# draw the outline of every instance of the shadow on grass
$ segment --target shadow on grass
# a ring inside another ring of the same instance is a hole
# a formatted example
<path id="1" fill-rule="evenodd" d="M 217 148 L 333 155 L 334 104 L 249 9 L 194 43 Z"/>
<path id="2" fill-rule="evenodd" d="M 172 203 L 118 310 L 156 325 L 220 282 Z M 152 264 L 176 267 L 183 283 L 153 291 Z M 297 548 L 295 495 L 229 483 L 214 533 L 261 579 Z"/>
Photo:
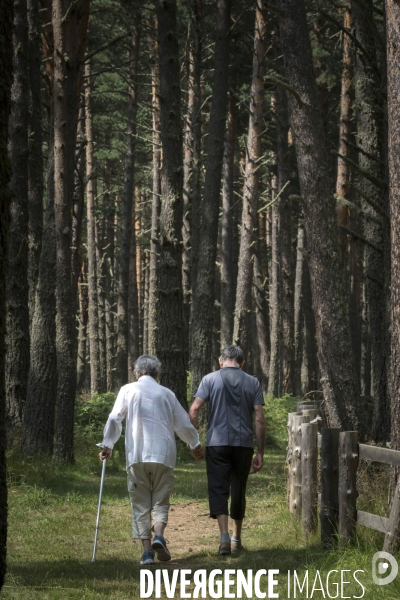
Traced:
<path id="1" fill-rule="evenodd" d="M 244 571 L 248 569 L 278 569 L 284 574 L 289 570 L 295 569 L 299 571 L 306 569 L 304 549 L 289 550 L 277 547 L 252 551 L 245 551 L 237 555 L 226 557 L 216 556 L 216 548 L 211 552 L 198 552 L 184 558 L 174 559 L 167 563 L 158 562 L 152 566 L 147 565 L 142 567 L 131 558 L 112 557 L 105 559 L 99 559 L 94 563 L 70 559 L 66 559 L 31 562 L 26 564 L 14 565 L 9 569 L 9 577 L 15 578 L 19 585 L 34 587 L 45 586 L 45 579 L 60 585 L 76 584 L 80 582 L 95 579 L 97 589 L 107 582 L 135 579 L 139 580 L 139 575 L 141 568 L 162 569 L 166 568 L 170 570 L 183 568 L 192 570 L 203 569 L 210 571 L 214 569 L 240 569 Z"/>

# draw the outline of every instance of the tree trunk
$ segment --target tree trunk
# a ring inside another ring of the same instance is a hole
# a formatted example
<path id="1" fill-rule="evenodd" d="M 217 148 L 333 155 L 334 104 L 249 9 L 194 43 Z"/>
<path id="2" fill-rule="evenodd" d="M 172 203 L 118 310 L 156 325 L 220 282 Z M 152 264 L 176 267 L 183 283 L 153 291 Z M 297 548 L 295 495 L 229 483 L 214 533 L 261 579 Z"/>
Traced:
<path id="1" fill-rule="evenodd" d="M 218 217 L 223 153 L 224 149 L 224 134 L 226 118 L 228 89 L 229 43 L 231 0 L 218 0 L 217 5 L 218 15 L 216 27 L 215 57 L 213 87 L 213 97 L 207 136 L 206 141 L 206 157 L 205 180 L 202 210 L 201 232 L 199 245 L 197 274 L 193 297 L 191 356 L 191 379 L 192 395 L 196 392 L 201 379 L 210 369 L 211 348 L 212 340 L 215 271 L 218 231 Z"/>
<path id="2" fill-rule="evenodd" d="M 137 73 L 140 36 L 140 16 L 136 10 L 134 21 L 135 26 L 130 49 L 130 71 L 128 117 L 125 163 L 123 200 L 120 224 L 120 243 L 118 273 L 117 328 L 118 326 L 116 356 L 116 382 L 118 387 L 127 384 L 128 378 L 129 329 L 129 316 L 136 322 L 134 326 L 138 331 L 138 313 L 130 315 L 128 311 L 129 296 L 137 293 L 136 280 L 130 285 L 129 269 L 131 246 L 134 242 L 134 235 L 132 231 L 132 220 L 134 185 L 135 152 L 136 136 L 137 94 Z"/>
<path id="3" fill-rule="evenodd" d="M 29 150 L 28 171 L 29 175 L 28 188 L 29 210 L 29 242 L 28 273 L 29 295 L 29 315 L 31 324 L 33 319 L 35 295 L 38 277 L 43 225 L 43 193 L 44 189 L 43 180 L 42 128 L 41 72 L 41 62 L 42 58 L 41 47 L 41 23 L 39 9 L 41 4 L 36 0 L 28 0 L 27 8 L 28 12 L 29 36 L 28 44 L 29 64 L 30 96 Z"/>
<path id="4" fill-rule="evenodd" d="M 158 301 L 157 278 L 157 269 L 159 246 L 158 246 L 161 185 L 160 179 L 161 161 L 160 113 L 159 81 L 158 44 L 156 33 L 155 37 L 149 36 L 149 43 L 150 53 L 152 60 L 152 118 L 153 122 L 152 143 L 152 174 L 153 182 L 151 212 L 150 266 L 149 279 L 149 302 L 148 325 L 148 353 L 155 355 L 157 347 L 157 305 Z"/>
<path id="5" fill-rule="evenodd" d="M 158 0 L 157 5 L 160 82 L 160 125 L 163 159 L 161 175 L 161 200 L 159 256 L 158 273 L 157 355 L 162 365 L 160 383 L 173 390 L 182 406 L 187 408 L 186 389 L 186 376 L 182 279 L 182 252 L 183 174 L 182 137 L 180 109 L 180 73 L 175 0 Z"/>
<path id="6" fill-rule="evenodd" d="M 355 36 L 369 56 L 369 61 L 357 47 L 355 57 L 355 94 L 357 133 L 357 144 L 360 149 L 358 156 L 358 165 L 377 179 L 384 180 L 384 170 L 382 160 L 383 137 L 381 133 L 381 125 L 382 113 L 377 92 L 382 83 L 376 72 L 376 52 L 374 34 L 370 21 L 373 20 L 373 0 L 365 0 L 361 8 L 357 2 L 352 1 L 352 17 L 355 30 Z M 386 380 L 386 335 L 387 329 L 385 303 L 382 297 L 382 289 L 385 290 L 385 244 L 389 241 L 385 223 L 380 224 L 367 218 L 364 223 L 363 236 L 382 250 L 382 254 L 366 244 L 364 248 L 364 263 L 368 321 L 371 349 L 371 394 L 374 398 L 375 404 L 373 430 L 373 438 L 379 441 L 386 441 L 390 431 L 389 407 Z M 385 191 L 362 176 L 360 180 L 361 192 L 386 210 Z M 366 214 L 377 215 L 366 201 L 362 207 Z"/>
<path id="7" fill-rule="evenodd" d="M 50 152 L 47 167 L 47 184 L 44 226 L 39 266 L 39 278 L 36 292 L 35 307 L 31 332 L 31 357 L 25 410 L 24 415 L 22 443 L 22 452 L 24 456 L 32 456 L 39 453 L 51 454 L 53 450 L 53 443 L 57 389 L 56 327 L 56 240 L 54 206 L 54 174 L 53 137 L 51 131 L 49 143 Z"/>
<path id="8" fill-rule="evenodd" d="M 9 159 L 7 155 L 8 125 L 11 101 L 12 71 L 12 64 L 13 48 L 12 44 L 13 22 L 13 0 L 5 0 L 0 5 L 0 80 L 2 84 L 0 88 L 0 591 L 3 585 L 6 571 L 7 518 L 7 482 L 6 459 L 6 402 L 5 379 L 5 334 L 6 322 L 4 316 L 6 312 L 6 273 L 8 234 L 10 219 L 10 211 L 11 195 L 8 185 L 11 174 Z"/>
<path id="9" fill-rule="evenodd" d="M 83 261 L 78 284 L 78 298 L 79 302 L 78 325 L 78 338 L 77 361 L 77 390 L 80 391 L 84 390 L 87 340 L 88 310 L 88 295 L 87 270 L 86 261 Z"/>
<path id="10" fill-rule="evenodd" d="M 107 390 L 106 379 L 106 330 L 105 307 L 105 293 L 103 271 L 103 252 L 105 233 L 105 220 L 103 216 L 101 222 L 99 218 L 95 218 L 95 237 L 96 259 L 96 265 L 97 275 L 96 273 L 98 306 L 97 305 L 98 319 L 99 368 L 99 383 L 98 392 L 103 393 Z M 99 197 L 97 189 L 97 179 L 94 180 L 95 188 L 95 198 Z"/>
<path id="11" fill-rule="evenodd" d="M 74 411 L 76 388 L 76 346 L 75 301 L 71 269 L 71 219 L 73 199 L 75 144 L 79 104 L 89 11 L 89 0 L 78 0 L 71 11 L 69 0 L 53 0 L 54 66 L 54 167 L 55 179 L 54 192 L 56 235 L 56 304 L 57 308 L 56 333 L 58 384 L 57 391 L 57 413 L 54 452 L 54 458 L 59 461 L 74 462 L 73 448 Z"/>
<path id="12" fill-rule="evenodd" d="M 222 212 L 221 235 L 221 347 L 225 348 L 232 344 L 233 338 L 234 313 L 235 307 L 235 294 L 237 279 L 237 261 L 238 249 L 234 247 L 236 239 L 234 229 L 237 225 L 235 217 L 234 204 L 234 168 L 236 133 L 236 95 L 233 88 L 229 93 L 227 128 L 225 138 L 222 178 Z"/>
<path id="13" fill-rule="evenodd" d="M 6 365 L 7 421 L 10 435 L 14 427 L 17 431 L 21 427 L 25 403 L 29 368 L 29 321 L 27 264 L 28 258 L 28 138 L 29 102 L 27 0 L 16 0 L 14 4 L 13 59 L 14 78 L 12 88 L 12 102 L 9 123 L 9 155 L 13 170 L 10 184 L 12 199 L 10 208 L 11 220 L 9 232 L 9 245 L 7 283 L 7 344 Z"/>
<path id="14" fill-rule="evenodd" d="M 114 292 L 113 283 L 114 279 L 113 275 L 114 269 L 114 205 L 109 191 L 108 172 L 108 167 L 106 163 L 106 171 L 104 177 L 105 184 L 104 199 L 106 226 L 106 236 L 104 249 L 105 253 L 103 257 L 103 277 L 105 292 L 105 309 L 106 331 L 106 373 L 107 391 L 114 391 Z"/>
<path id="15" fill-rule="evenodd" d="M 286 91 L 278 87 L 277 94 L 277 101 L 275 109 L 276 115 L 277 139 L 277 157 L 278 191 L 281 195 L 278 201 L 279 224 L 278 229 L 278 258 L 280 265 L 280 273 L 281 327 L 281 394 L 294 394 L 294 283 L 293 264 L 294 260 L 292 248 L 291 204 L 290 204 L 288 187 L 283 191 L 284 187 L 290 179 L 290 167 L 288 153 L 288 136 L 289 128 Z"/>
<path id="16" fill-rule="evenodd" d="M 343 64 L 341 86 L 340 113 L 339 122 L 339 138 L 338 151 L 339 155 L 337 165 L 336 194 L 341 197 L 349 200 L 350 164 L 342 157 L 348 157 L 350 153 L 351 131 L 352 104 L 353 100 L 353 64 L 350 40 L 346 34 L 343 34 Z M 347 235 L 343 230 L 339 229 L 339 241 L 340 257 L 343 270 L 345 271 L 348 253 L 348 244 Z M 337 209 L 339 225 L 347 226 L 348 214 L 348 209 L 345 205 L 338 203 Z M 344 27 L 351 31 L 351 13 L 347 9 L 344 15 Z"/>
<path id="17" fill-rule="evenodd" d="M 255 346 L 258 350 L 260 372 L 261 376 L 262 389 L 266 394 L 268 389 L 268 380 L 270 356 L 270 348 L 269 344 L 270 340 L 269 320 L 266 284 L 267 278 L 264 273 L 262 268 L 263 264 L 262 256 L 266 252 L 265 243 L 265 233 L 259 226 L 259 233 L 254 256 L 253 269 L 253 303 L 255 311 L 256 337 L 256 342 Z M 264 217 L 263 213 L 259 220 L 260 225 Z"/>
<path id="18" fill-rule="evenodd" d="M 188 91 L 187 112 L 185 126 L 184 157 L 183 210 L 183 290 L 187 346 L 189 350 L 189 329 L 192 277 L 191 267 L 192 261 L 192 236 L 194 228 L 195 247 L 193 251 L 197 251 L 196 242 L 197 231 L 196 222 L 192 220 L 193 204 L 197 213 L 200 202 L 200 170 L 201 148 L 201 69 L 202 47 L 202 0 L 192 0 L 189 6 L 190 22 L 190 44 L 188 64 Z"/>
<path id="19" fill-rule="evenodd" d="M 390 385 L 391 407 L 391 447 L 400 451 L 400 233 L 400 122 L 399 118 L 400 110 L 400 57 L 399 53 L 400 43 L 400 6 L 396 0 L 386 0 L 387 55 L 388 93 L 388 149 L 389 171 L 389 191 L 391 226 L 391 308 L 390 312 L 391 322 L 391 372 Z"/>
<path id="20" fill-rule="evenodd" d="M 288 85 L 297 93 L 296 99 L 292 93 L 289 99 L 290 115 L 296 150 L 302 198 L 305 204 L 304 219 L 306 232 L 313 303 L 316 320 L 318 344 L 325 406 L 330 426 L 341 427 L 345 430 L 358 430 L 360 424 L 359 415 L 360 391 L 355 366 L 351 340 L 348 310 L 340 265 L 338 245 L 338 228 L 334 198 L 327 193 L 330 187 L 329 169 L 321 118 L 318 110 L 317 94 L 304 2 L 300 0 L 278 0 L 280 32 Z"/>
<path id="21" fill-rule="evenodd" d="M 259 167 L 258 163 L 261 155 L 261 136 L 264 126 L 263 116 L 264 110 L 264 93 L 265 57 L 267 44 L 266 35 L 266 20 L 263 13 L 262 1 L 258 0 L 256 6 L 252 80 L 250 96 L 249 123 L 246 151 L 246 165 L 245 170 L 240 247 L 233 337 L 234 343 L 240 346 L 246 359 L 250 348 L 251 330 L 251 314 L 253 269 L 255 233 L 257 226 L 257 215 L 259 188 Z"/>
<path id="22" fill-rule="evenodd" d="M 86 136 L 86 175 L 87 239 L 88 273 L 88 333 L 90 353 L 90 371 L 91 391 L 92 395 L 100 389 L 99 329 L 98 310 L 98 295 L 97 276 L 96 253 L 96 238 L 95 187 L 93 168 L 93 121 L 91 105 L 91 73 L 90 60 L 85 63 L 85 76 L 86 80 L 85 93 L 85 114 Z"/>
<path id="23" fill-rule="evenodd" d="M 279 223 L 279 216 L 278 207 L 275 202 L 272 207 L 271 256 L 270 282 L 269 289 L 270 321 L 270 356 L 268 386 L 268 395 L 279 397 L 281 394 L 281 325 L 280 268 L 278 251 Z M 272 186 L 273 194 L 276 195 L 276 178 L 274 174 L 272 177 Z"/>
<path id="24" fill-rule="evenodd" d="M 301 375 L 303 356 L 303 330 L 304 312 L 303 308 L 304 278 L 305 261 L 304 254 L 304 225 L 302 221 L 298 225 L 297 242 L 297 254 L 294 293 L 294 332 L 295 354 L 295 366 L 294 393 L 299 398 L 302 394 Z"/>

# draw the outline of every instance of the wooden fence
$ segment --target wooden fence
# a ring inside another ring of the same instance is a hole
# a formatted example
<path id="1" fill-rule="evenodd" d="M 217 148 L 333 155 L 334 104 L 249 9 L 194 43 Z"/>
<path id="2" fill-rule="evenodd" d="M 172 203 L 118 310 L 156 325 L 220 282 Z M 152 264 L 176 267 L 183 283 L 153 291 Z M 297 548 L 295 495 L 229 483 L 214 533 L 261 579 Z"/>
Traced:
<path id="1" fill-rule="evenodd" d="M 318 526 L 318 505 L 320 518 L 322 544 L 327 548 L 339 539 L 346 545 L 354 536 L 356 524 L 385 533 L 383 551 L 392 552 L 400 540 L 400 478 L 397 485 L 389 518 L 362 511 L 357 509 L 357 493 L 356 478 L 360 459 L 372 461 L 400 467 L 400 451 L 377 447 L 358 443 L 358 432 L 343 432 L 338 429 L 322 427 L 320 432 L 319 406 L 301 403 L 297 407 L 297 412 L 288 414 L 288 504 L 290 512 L 302 521 L 303 534 L 307 535 L 316 531 Z M 318 450 L 320 450 L 320 492 L 318 495 Z"/>

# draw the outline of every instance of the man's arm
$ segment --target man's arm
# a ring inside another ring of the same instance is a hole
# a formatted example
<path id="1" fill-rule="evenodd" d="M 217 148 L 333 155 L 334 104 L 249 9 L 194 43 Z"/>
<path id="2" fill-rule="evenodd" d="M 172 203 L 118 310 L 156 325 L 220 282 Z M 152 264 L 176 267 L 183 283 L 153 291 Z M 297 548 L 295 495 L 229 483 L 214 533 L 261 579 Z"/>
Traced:
<path id="1" fill-rule="evenodd" d="M 189 412 L 189 417 L 192 424 L 197 430 L 198 427 L 198 420 L 199 412 L 201 408 L 205 402 L 205 400 L 199 397 L 196 397 L 192 403 Z"/>
<path id="2" fill-rule="evenodd" d="M 263 410 L 263 405 L 254 405 L 255 424 L 255 428 L 257 443 L 257 452 L 255 457 L 254 457 L 251 469 L 251 473 L 256 473 L 262 468 L 263 464 L 263 460 L 265 441 L 265 422 Z"/>

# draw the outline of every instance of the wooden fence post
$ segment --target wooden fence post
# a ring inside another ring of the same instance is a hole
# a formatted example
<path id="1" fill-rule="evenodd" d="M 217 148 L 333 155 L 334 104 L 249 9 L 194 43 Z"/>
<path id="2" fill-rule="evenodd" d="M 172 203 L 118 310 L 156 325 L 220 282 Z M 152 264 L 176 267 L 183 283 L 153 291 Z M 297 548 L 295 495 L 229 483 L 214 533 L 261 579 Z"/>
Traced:
<path id="1" fill-rule="evenodd" d="M 291 490 L 292 486 L 291 482 L 292 476 L 292 454 L 293 450 L 292 429 L 293 425 L 292 421 L 294 416 L 300 414 L 295 412 L 290 412 L 292 413 L 288 413 L 287 427 L 288 443 L 287 452 L 287 456 L 286 460 L 288 468 L 287 487 L 287 500 L 288 506 L 290 509 L 291 501 Z"/>
<path id="2" fill-rule="evenodd" d="M 339 506 L 338 486 L 339 484 L 339 437 L 340 429 L 336 428 L 323 428 L 321 430 L 321 501 L 320 512 L 321 534 L 321 541 L 324 547 L 330 547 L 336 539 L 338 528 Z"/>
<path id="3" fill-rule="evenodd" d="M 400 478 L 399 476 L 395 490 L 391 511 L 389 519 L 388 528 L 384 540 L 383 551 L 387 552 L 392 553 L 398 548 L 400 540 Z"/>
<path id="4" fill-rule="evenodd" d="M 356 481 L 356 477 L 358 462 L 358 434 L 354 431 L 348 432 L 341 432 L 339 438 L 339 534 L 343 544 L 346 545 L 351 541 L 354 535 L 357 516 L 356 515 L 356 502 L 357 498 Z"/>
<path id="5" fill-rule="evenodd" d="M 317 531 L 317 458 L 318 454 L 317 443 L 318 427 L 317 423 L 305 423 L 301 425 L 301 457 L 302 479 L 302 529 L 304 535 L 308 535 Z"/>
<path id="6" fill-rule="evenodd" d="M 302 498 L 302 480 L 301 457 L 301 425 L 304 423 L 308 423 L 310 419 L 301 415 L 294 415 L 292 419 L 292 451 L 291 472 L 290 503 L 289 508 L 291 513 L 295 515 L 299 518 L 301 514 Z"/>

